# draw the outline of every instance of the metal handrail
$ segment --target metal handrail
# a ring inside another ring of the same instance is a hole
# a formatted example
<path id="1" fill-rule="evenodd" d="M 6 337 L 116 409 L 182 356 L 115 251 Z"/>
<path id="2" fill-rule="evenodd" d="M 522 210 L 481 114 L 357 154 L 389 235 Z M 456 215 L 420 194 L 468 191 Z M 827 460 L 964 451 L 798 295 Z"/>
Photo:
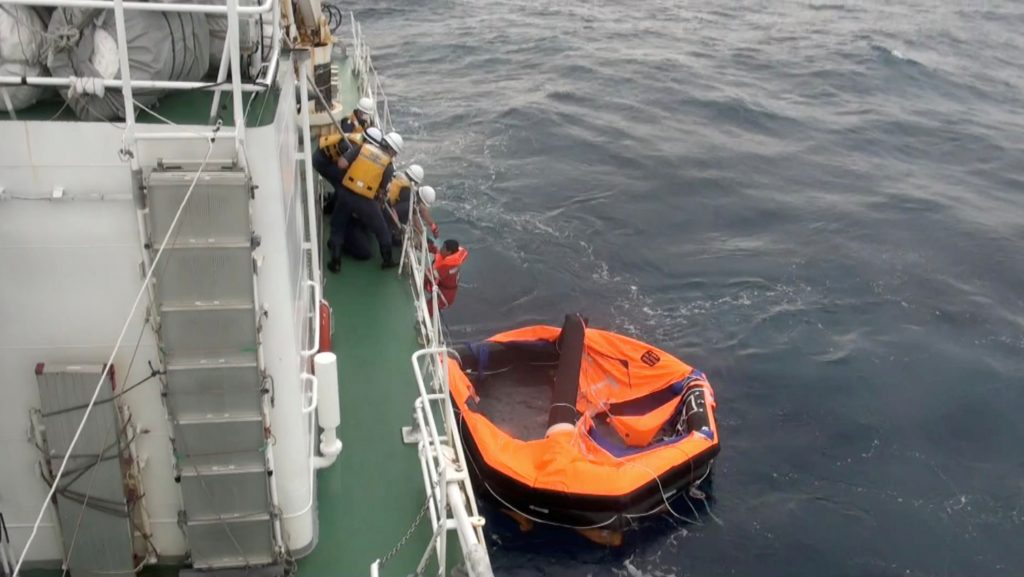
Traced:
<path id="1" fill-rule="evenodd" d="M 452 404 L 447 388 L 448 347 L 427 347 L 413 354 L 412 361 L 420 396 L 414 402 L 414 417 L 419 434 L 418 449 L 431 519 L 434 529 L 432 538 L 416 572 L 421 575 L 430 558 L 429 549 L 433 547 L 439 574 L 444 574 L 447 554 L 446 533 L 452 529 L 456 532 L 466 563 L 466 568 L 470 577 L 490 577 L 492 573 L 482 530 L 484 519 L 479 513 L 470 481 Z M 440 384 L 442 392 L 430 393 L 426 390 L 424 364 L 434 389 Z M 442 415 L 441 428 L 434 415 L 436 409 Z"/>
<path id="2" fill-rule="evenodd" d="M 131 87 L 144 89 L 179 90 L 201 90 L 208 91 L 223 90 L 222 85 L 217 83 L 190 81 L 173 81 L 137 80 L 126 82 L 120 79 L 102 79 L 98 78 L 93 81 L 107 88 L 122 88 L 130 84 Z M 1 75 L 0 80 L 0 85 L 23 85 L 47 87 L 69 87 L 72 83 L 70 77 L 36 77 Z M 242 83 L 241 90 L 245 92 L 261 92 L 266 90 L 269 86 L 256 82 L 251 83 Z"/>
<path id="3" fill-rule="evenodd" d="M 90 78 L 90 82 L 105 88 L 120 89 L 124 99 L 125 121 L 125 145 L 132 151 L 136 144 L 134 107 L 132 89 L 183 90 L 213 90 L 219 94 L 226 82 L 222 75 L 230 66 L 231 76 L 230 82 L 235 118 L 235 129 L 232 136 L 236 143 L 236 150 L 241 158 L 245 132 L 242 93 L 263 92 L 272 86 L 277 73 L 282 44 L 279 0 L 265 0 L 259 6 L 238 6 L 238 0 L 228 0 L 224 6 L 199 4 L 127 1 L 123 0 L 4 0 L 4 4 L 31 6 L 52 6 L 113 9 L 116 22 L 121 79 Z M 227 15 L 228 35 L 222 58 L 221 73 L 216 83 L 189 81 L 151 80 L 132 80 L 128 60 L 124 10 L 218 14 Z M 273 26 L 271 42 L 271 54 L 264 73 L 252 83 L 241 82 L 239 34 L 239 21 L 241 17 L 252 18 L 273 11 Z M 0 75 L 0 85 L 24 85 L 46 87 L 71 87 L 73 82 L 70 77 Z M 146 136 L 147 140 L 163 139 L 158 133 Z M 137 162 L 133 159 L 131 168 L 138 169 Z M 136 153 L 131 158 L 138 158 Z"/>
<path id="4" fill-rule="evenodd" d="M 394 130 L 387 97 L 378 73 L 372 63 L 371 52 L 365 40 L 360 24 L 356 21 L 354 14 L 350 12 L 350 18 L 352 33 L 353 62 L 355 67 L 360 95 L 372 98 L 377 108 L 375 119 L 377 126 L 385 133 Z"/>
<path id="5" fill-rule="evenodd" d="M 440 295 L 433 267 L 433 255 L 428 249 L 425 224 L 411 201 L 399 270 L 409 274 L 419 328 L 425 348 L 413 354 L 412 361 L 419 395 L 414 403 L 415 427 L 419 434 L 418 447 L 427 502 L 434 533 L 417 569 L 419 575 L 429 561 L 431 547 L 440 572 L 444 572 L 447 544 L 446 535 L 449 530 L 456 531 L 470 576 L 487 576 L 492 575 L 482 529 L 484 521 L 478 510 L 475 495 L 468 475 L 467 462 L 449 392 L 448 369 L 448 348 L 440 315 Z"/>
<path id="6" fill-rule="evenodd" d="M 432 557 L 437 561 L 439 574 L 444 574 L 447 560 L 447 532 L 455 531 L 462 549 L 468 574 L 472 577 L 491 577 L 492 572 L 482 529 L 484 520 L 479 512 L 466 465 L 466 461 L 448 389 L 448 350 L 440 316 L 439 289 L 433 272 L 433 255 L 428 249 L 426 238 L 427 229 L 411 201 L 398 274 L 409 274 L 418 328 L 425 348 L 413 354 L 411 359 L 418 392 L 413 408 L 414 428 L 419 438 L 417 442 L 426 497 L 426 509 L 432 525 L 432 535 L 415 573 L 421 574 Z M 360 26 L 350 12 L 353 64 L 361 95 L 372 97 L 378 109 L 375 117 L 378 127 L 385 132 L 393 129 L 389 103 L 380 78 L 374 66 Z M 370 567 L 371 576 L 379 575 L 381 561 L 377 560 Z"/>
<path id="7" fill-rule="evenodd" d="M 228 7 L 218 5 L 127 1 L 123 3 L 125 9 L 143 11 L 196 13 L 228 15 Z M 4 0 L 4 5 L 15 5 L 49 7 L 94 8 L 114 9 L 115 5 L 114 0 Z M 239 7 L 237 12 L 241 15 L 256 15 L 269 12 L 274 4 L 274 0 L 265 0 L 262 4 L 255 6 Z"/>

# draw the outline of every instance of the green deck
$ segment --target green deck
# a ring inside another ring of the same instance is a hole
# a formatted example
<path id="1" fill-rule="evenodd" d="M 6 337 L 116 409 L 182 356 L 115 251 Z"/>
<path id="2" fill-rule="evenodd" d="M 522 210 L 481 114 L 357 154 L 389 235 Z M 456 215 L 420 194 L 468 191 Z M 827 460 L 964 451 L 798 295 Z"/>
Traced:
<path id="1" fill-rule="evenodd" d="M 418 349 L 413 302 L 407 279 L 399 277 L 394 270 L 381 271 L 378 258 L 360 262 L 345 258 L 340 274 L 326 274 L 325 298 L 334 310 L 333 351 L 338 357 L 341 416 L 340 436 L 345 446 L 335 465 L 318 475 L 318 504 L 319 540 L 315 549 L 299 561 L 299 574 L 317 577 L 368 576 L 373 560 L 384 557 L 406 533 L 426 500 L 416 447 L 402 443 L 400 427 L 412 425 L 413 401 L 418 396 L 410 356 Z M 412 575 L 432 535 L 427 516 L 396 556 L 381 568 L 381 576 Z M 340 62 L 341 82 L 339 97 L 348 113 L 359 96 L 349 59 Z"/>
<path id="2" fill-rule="evenodd" d="M 338 357 L 342 421 L 339 434 L 345 446 L 337 462 L 318 476 L 319 543 L 312 553 L 299 561 L 300 575 L 323 576 L 343 576 L 368 575 L 372 561 L 385 555 L 405 534 L 425 501 L 422 477 L 415 447 L 403 444 L 400 432 L 401 426 L 410 425 L 416 389 L 410 358 L 417 348 L 414 326 L 414 310 L 407 280 L 398 277 L 393 270 L 382 271 L 377 258 L 363 263 L 345 259 L 341 274 L 329 276 L 324 293 L 334 310 L 335 328 L 333 348 Z M 430 536 L 429 517 L 417 529 L 409 543 L 383 568 L 381 575 L 407 575 L 413 572 Z"/>
<path id="3" fill-rule="evenodd" d="M 401 427 L 413 424 L 412 413 L 417 390 L 410 357 L 417 349 L 414 306 L 407 278 L 400 278 L 394 270 L 381 271 L 378 258 L 360 262 L 345 258 L 340 274 L 327 274 L 324 295 L 335 311 L 333 350 L 338 356 L 341 415 L 340 437 L 345 444 L 336 464 L 318 475 L 319 543 L 310 554 L 299 560 L 299 575 L 318 577 L 368 576 L 373 560 L 384 557 L 406 533 L 426 500 L 416 447 L 402 443 Z M 412 575 L 428 544 L 432 529 L 427 515 L 401 549 L 380 571 L 381 576 Z M 341 81 L 339 97 L 348 114 L 359 96 L 349 58 L 340 62 Z M 460 559 L 456 537 L 450 534 L 448 565 Z"/>
<path id="4" fill-rule="evenodd" d="M 404 537 L 426 500 L 416 447 L 402 443 L 401 427 L 412 424 L 412 410 L 417 391 L 410 358 L 419 347 L 414 326 L 414 308 L 407 279 L 399 277 L 394 270 L 382 271 L 377 258 L 364 263 L 345 258 L 341 274 L 329 275 L 323 294 L 334 309 L 335 326 L 333 350 L 338 356 L 340 400 L 342 420 L 339 434 L 345 446 L 336 463 L 318 474 L 318 507 L 319 541 L 313 551 L 297 561 L 300 576 L 339 577 L 369 576 L 372 561 L 383 557 Z M 179 124 L 206 124 L 212 93 L 196 92 L 165 95 L 156 111 Z M 396 556 L 380 569 L 381 576 L 407 575 L 413 573 L 429 541 L 432 529 L 427 515 Z M 256 97 L 247 116 L 247 127 L 271 124 L 279 93 L 275 90 Z M 57 120 L 77 121 L 69 107 L 60 112 L 62 102 L 49 100 L 17 113 L 19 120 L 48 120 L 58 113 Z M 342 79 L 339 96 L 347 113 L 359 97 L 349 58 L 339 61 Z M 159 566 L 146 568 L 142 574 L 152 577 L 177 575 L 177 567 Z M 455 535 L 449 534 L 448 567 L 461 560 Z M 226 126 L 232 122 L 230 93 L 224 93 L 220 102 Z M 57 575 L 48 570 L 27 572 L 26 577 Z M 144 112 L 138 122 L 162 122 Z M 0 112 L 0 121 L 10 117 Z M 436 571 L 433 561 L 427 568 Z"/>
<path id="5" fill-rule="evenodd" d="M 157 105 L 148 107 L 177 124 L 190 125 L 207 125 L 209 121 L 209 112 L 214 93 L 206 91 L 193 91 L 167 94 L 160 99 Z M 64 106 L 64 102 L 55 93 L 30 107 L 15 113 L 18 121 L 47 121 L 82 122 L 70 107 Z M 264 92 L 243 94 L 243 101 L 249 110 L 246 120 L 246 126 L 251 128 L 268 125 L 273 122 L 280 90 L 273 89 Z M 226 128 L 234 125 L 233 107 L 230 90 L 221 93 L 219 117 Z M 143 124 L 160 124 L 165 122 L 138 108 L 136 122 Z M 11 115 L 6 112 L 0 112 L 0 121 L 11 120 Z M 118 125 L 124 121 L 111 121 Z"/>

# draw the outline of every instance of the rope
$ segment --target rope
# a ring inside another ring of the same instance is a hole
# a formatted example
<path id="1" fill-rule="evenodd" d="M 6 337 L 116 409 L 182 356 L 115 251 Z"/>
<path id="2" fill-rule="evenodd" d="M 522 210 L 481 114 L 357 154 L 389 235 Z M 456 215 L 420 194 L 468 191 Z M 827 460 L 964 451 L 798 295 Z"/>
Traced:
<path id="1" fill-rule="evenodd" d="M 327 19 L 328 28 L 332 31 L 332 34 L 336 34 L 344 24 L 343 19 L 343 11 L 336 5 L 325 3 L 322 7 L 324 13 Z"/>
<path id="2" fill-rule="evenodd" d="M 86 510 L 97 474 L 96 476 L 95 470 L 90 477 L 88 486 L 85 493 L 82 502 L 82 506 L 77 519 L 75 527 L 62 570 L 61 577 L 65 577 L 67 575 L 73 552 L 77 543 L 77 539 Z M 107 449 L 106 448 L 100 452 L 95 462 L 90 469 L 94 469 L 102 460 Z M 110 428 L 105 435 L 104 446 L 106 444 L 110 434 Z M 70 449 L 64 461 L 66 464 L 67 458 L 72 454 Z M 74 482 L 79 477 L 75 477 L 68 485 Z M 55 479 L 53 488 L 56 489 L 57 483 Z M 82 423 L 84 426 L 84 418 Z"/>
<path id="3" fill-rule="evenodd" d="M 170 236 L 176 227 L 181 215 L 197 184 L 201 175 L 213 152 L 215 137 L 210 139 L 207 153 L 200 167 L 192 181 L 175 215 L 146 276 L 141 285 L 102 373 L 94 389 L 92 396 L 78 427 L 69 445 L 68 450 L 54 479 L 54 483 L 41 505 L 29 536 L 16 564 L 14 573 L 18 574 L 37 535 L 48 505 L 53 498 L 66 469 L 71 455 L 81 436 L 86 422 L 90 415 L 105 381 L 113 365 L 114 360 L 139 305 L 149 286 L 157 263 L 163 254 Z M 219 123 L 214 131 L 218 131 L 220 127 Z"/>
<path id="4" fill-rule="evenodd" d="M 193 134 L 202 137 L 202 133 L 183 125 L 180 125 L 170 120 L 156 112 L 150 108 L 142 104 L 137 100 L 132 98 L 134 105 L 161 121 L 167 124 L 181 128 Z M 217 127 L 219 130 L 219 123 Z"/>
<path id="5" fill-rule="evenodd" d="M 324 107 L 330 119 L 339 132 L 345 132 L 343 131 L 339 121 L 335 117 L 331 109 L 332 105 L 325 98 L 317 86 L 314 80 L 307 75 L 307 86 L 312 89 L 313 92 L 319 101 Z"/>
<path id="6" fill-rule="evenodd" d="M 17 119 L 15 108 L 13 102 L 10 97 L 6 86 L 0 86 L 0 96 L 2 96 L 3 102 L 5 109 L 11 117 L 11 119 L 16 121 Z"/>
<path id="7" fill-rule="evenodd" d="M 698 526 L 704 525 L 699 519 L 700 515 L 689 499 L 685 499 L 696 517 L 691 519 L 673 509 L 668 496 L 665 491 L 659 476 L 650 468 L 638 463 L 618 457 L 612 456 L 616 460 L 642 469 L 649 473 L 657 485 L 665 508 L 670 513 L 677 518 Z M 586 530 L 604 527 L 614 522 L 616 517 L 611 518 L 603 522 L 589 526 L 566 524 L 538 518 L 520 510 L 506 501 L 491 488 L 490 484 L 484 481 L 484 486 L 493 497 L 503 505 L 512 511 L 534 522 L 565 528 L 577 530 Z M 702 500 L 709 515 L 720 525 L 725 525 L 711 511 L 703 493 L 698 490 L 694 492 L 697 486 L 705 480 L 710 473 L 713 461 L 708 463 L 703 476 L 699 479 L 690 484 L 690 496 Z M 659 506 L 654 509 L 645 513 L 624 515 L 628 519 L 638 518 L 657 513 L 662 508 Z M 477 471 L 479 478 L 483 478 L 479 473 L 479 469 L 471 454 L 467 454 L 467 459 Z M 581 434 L 580 427 L 576 426 L 575 431 L 575 437 L 578 443 Z M 464 419 L 460 413 L 460 428 L 466 433 L 463 425 Z M 566 404 L 558 405 L 571 406 Z M 693 466 L 691 462 L 691 471 Z"/>
<path id="8" fill-rule="evenodd" d="M 151 373 L 150 375 L 123 389 L 115 395 L 101 401 L 97 401 L 94 405 L 100 405 L 115 401 L 129 392 L 158 376 L 165 374 L 165 371 L 159 371 L 152 367 L 150 362 Z M 40 417 L 49 417 L 84 409 L 89 406 L 86 404 L 82 404 L 46 413 L 41 413 Z M 142 332 L 140 330 L 140 342 Z"/>
<path id="9" fill-rule="evenodd" d="M 45 32 L 43 35 L 47 42 L 45 51 L 48 55 L 56 52 L 69 50 L 76 47 L 81 38 L 81 33 L 79 29 L 70 25 L 54 27 L 54 30 Z"/>
<path id="10" fill-rule="evenodd" d="M 23 56 L 28 57 L 30 51 L 26 50 L 25 41 L 22 37 L 23 29 L 26 33 L 43 38 L 43 45 L 39 51 L 39 56 L 34 60 L 30 61 L 26 61 L 28 64 L 45 66 L 46 62 L 47 47 L 49 40 L 49 33 L 45 30 L 40 30 L 20 17 L 14 9 L 0 5 L 0 10 L 7 14 L 19 24 L 16 28 L 19 46 Z"/>

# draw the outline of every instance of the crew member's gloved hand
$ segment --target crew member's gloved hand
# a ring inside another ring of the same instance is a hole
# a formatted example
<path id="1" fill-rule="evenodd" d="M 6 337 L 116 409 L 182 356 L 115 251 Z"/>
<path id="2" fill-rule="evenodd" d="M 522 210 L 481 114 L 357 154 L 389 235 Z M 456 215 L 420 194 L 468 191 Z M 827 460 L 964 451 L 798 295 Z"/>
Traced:
<path id="1" fill-rule="evenodd" d="M 439 236 L 439 229 L 438 225 L 435 223 L 431 225 L 431 231 L 434 238 L 438 238 Z"/>

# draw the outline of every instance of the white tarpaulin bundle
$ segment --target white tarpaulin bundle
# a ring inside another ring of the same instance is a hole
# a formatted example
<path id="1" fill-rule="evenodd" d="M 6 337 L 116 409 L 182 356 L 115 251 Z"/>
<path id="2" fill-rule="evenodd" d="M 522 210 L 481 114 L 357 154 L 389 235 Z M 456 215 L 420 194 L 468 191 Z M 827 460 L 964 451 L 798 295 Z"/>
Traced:
<path id="1" fill-rule="evenodd" d="M 98 80 L 120 78 L 120 66 L 113 10 L 59 8 L 53 14 L 49 26 L 50 50 L 47 64 L 53 76 L 77 78 L 72 88 L 60 91 L 80 118 L 91 120 L 123 119 L 125 114 L 122 94 L 119 89 L 105 90 Z M 205 74 L 209 63 L 210 34 L 206 18 L 203 14 L 146 12 L 129 10 L 125 12 L 127 48 L 132 80 L 157 80 L 200 81 Z M 133 89 L 133 97 L 142 104 L 151 107 L 163 92 L 151 89 Z"/>
<path id="2" fill-rule="evenodd" d="M 227 35 L 227 19 L 225 15 L 211 14 L 207 16 L 210 32 L 210 63 L 208 72 L 212 75 L 216 75 L 219 69 Z M 259 34 L 263 31 L 259 31 L 256 21 L 244 18 L 239 18 L 239 36 L 243 67 L 245 66 L 248 55 L 259 48 Z M 189 0 L 193 3 L 224 6 L 224 0 Z M 258 0 L 238 0 L 238 6 L 254 6 L 258 5 Z"/>
<path id="3" fill-rule="evenodd" d="M 44 65 L 45 34 L 46 28 L 39 16 L 30 7 L 15 5 L 0 5 L 0 76 L 43 76 L 47 74 Z M 0 111 L 20 110 L 29 106 L 36 102 L 45 89 L 31 86 L 0 86 Z"/>

